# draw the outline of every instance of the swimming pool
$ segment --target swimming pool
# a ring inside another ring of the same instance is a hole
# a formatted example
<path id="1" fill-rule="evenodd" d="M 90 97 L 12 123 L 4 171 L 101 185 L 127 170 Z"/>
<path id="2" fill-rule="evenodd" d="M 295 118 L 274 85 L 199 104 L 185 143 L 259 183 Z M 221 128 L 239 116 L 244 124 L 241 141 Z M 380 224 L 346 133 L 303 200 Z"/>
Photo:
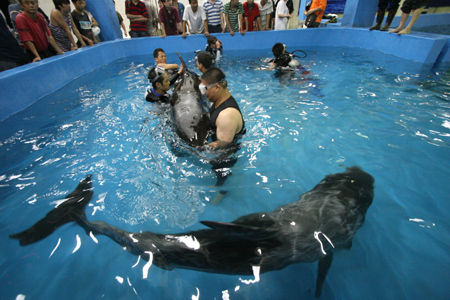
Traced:
<path id="1" fill-rule="evenodd" d="M 233 96 L 238 100 L 246 120 L 247 130 L 233 174 L 225 184 L 228 194 L 219 205 L 209 204 L 219 190 L 214 187 L 215 177 L 207 163 L 195 155 L 176 156 L 168 140 L 176 138 L 165 120 L 165 111 L 143 101 L 146 72 L 151 63 L 147 57 L 137 56 L 119 60 L 101 67 L 41 99 L 26 109 L 1 122 L 0 147 L 0 170 L 2 269 L 2 298 L 13 299 L 18 295 L 25 295 L 27 299 L 186 299 L 292 299 L 313 298 L 317 264 L 293 265 L 281 271 L 263 274 L 259 282 L 249 283 L 251 276 L 227 276 L 184 270 L 165 271 L 151 266 L 147 279 L 143 278 L 144 264 L 105 237 L 99 237 L 97 245 L 78 226 L 66 225 L 44 241 L 23 248 L 6 236 L 26 228 L 43 216 L 72 190 L 86 174 L 92 173 L 95 196 L 87 211 L 89 219 L 98 219 L 131 231 L 149 230 L 161 233 L 178 232 L 202 228 L 198 220 L 230 221 L 242 215 L 258 211 L 266 211 L 295 200 L 328 174 L 343 171 L 343 166 L 359 165 L 376 178 L 375 200 L 368 212 L 365 224 L 357 233 L 351 250 L 337 252 L 323 289 L 323 299 L 445 299 L 449 292 L 447 281 L 449 277 L 448 193 L 450 130 L 448 69 L 442 68 L 420 70 L 403 68 L 411 62 L 375 51 L 338 47 L 330 49 L 303 48 L 309 55 L 300 62 L 312 72 L 307 78 L 296 74 L 276 76 L 271 72 L 259 70 L 262 61 L 270 56 L 270 50 L 246 51 L 226 51 L 221 67 L 227 75 Z M 182 55 L 194 69 L 192 51 Z M 178 61 L 174 54 L 169 54 L 169 61 Z"/>

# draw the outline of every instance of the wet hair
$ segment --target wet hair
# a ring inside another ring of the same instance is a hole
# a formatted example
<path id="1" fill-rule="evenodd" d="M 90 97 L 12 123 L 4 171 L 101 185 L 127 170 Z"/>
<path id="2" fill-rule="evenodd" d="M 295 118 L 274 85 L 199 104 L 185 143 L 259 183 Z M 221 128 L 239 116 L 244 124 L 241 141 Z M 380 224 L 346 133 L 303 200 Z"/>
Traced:
<path id="1" fill-rule="evenodd" d="M 55 6 L 56 9 L 59 10 L 60 10 L 62 5 L 65 4 L 70 4 L 70 1 L 68 0 L 53 0 L 53 2 Z"/>
<path id="2" fill-rule="evenodd" d="M 214 43 L 216 43 L 214 42 L 218 39 L 214 36 L 212 35 L 208 35 L 210 36 L 207 38 L 207 42 L 209 46 L 210 45 Z"/>
<path id="3" fill-rule="evenodd" d="M 203 73 L 203 74 L 201 78 L 209 85 L 220 82 L 220 84 L 223 88 L 227 88 L 227 84 L 226 79 L 225 81 L 226 76 L 223 72 L 223 71 L 216 67 L 212 67 Z"/>
<path id="4" fill-rule="evenodd" d="M 164 76 L 158 76 L 160 77 L 156 79 L 158 80 L 153 81 L 153 79 L 157 77 L 158 75 L 155 68 L 153 68 L 149 71 L 148 76 L 148 78 L 151 83 L 152 83 L 152 87 L 155 89 L 157 88 L 156 85 L 158 83 L 160 83 L 162 85 L 164 80 Z"/>
<path id="5" fill-rule="evenodd" d="M 154 50 L 153 55 L 154 58 L 157 58 L 160 52 L 166 53 L 165 52 L 162 48 L 158 48 Z"/>
<path id="6" fill-rule="evenodd" d="M 211 54 L 204 51 L 198 53 L 197 58 L 198 63 L 204 65 L 202 66 L 206 69 L 209 69 L 212 65 L 212 59 Z"/>
<path id="7" fill-rule="evenodd" d="M 281 56 L 283 53 L 283 52 L 285 49 L 284 45 L 281 43 L 277 43 L 273 46 L 272 51 L 274 56 L 277 57 Z"/>

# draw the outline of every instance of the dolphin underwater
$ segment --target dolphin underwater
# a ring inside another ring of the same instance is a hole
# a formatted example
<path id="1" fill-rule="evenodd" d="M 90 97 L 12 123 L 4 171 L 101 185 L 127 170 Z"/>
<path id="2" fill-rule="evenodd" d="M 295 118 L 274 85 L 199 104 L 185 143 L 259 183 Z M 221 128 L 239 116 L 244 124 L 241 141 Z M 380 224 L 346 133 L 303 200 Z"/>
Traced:
<path id="1" fill-rule="evenodd" d="M 20 245 L 28 245 L 43 239 L 64 223 L 75 222 L 90 235 L 103 235 L 107 236 L 133 254 L 137 255 L 163 269 L 181 268 L 207 272 L 242 275 L 254 275 L 284 268 L 291 264 L 318 261 L 318 272 L 315 295 L 320 296 L 324 280 L 332 263 L 333 251 L 342 248 L 350 249 L 355 232 L 363 225 L 367 210 L 373 201 L 374 191 L 374 178 L 357 167 L 350 167 L 345 172 L 328 175 L 311 190 L 301 195 L 297 201 L 280 207 L 270 212 L 261 212 L 243 216 L 230 223 L 207 221 L 200 222 L 210 228 L 178 234 L 159 234 L 151 232 L 134 233 L 123 230 L 101 221 L 88 221 L 85 212 L 85 207 L 93 196 L 91 177 L 90 175 L 80 182 L 77 188 L 66 197 L 66 201 L 51 211 L 42 219 L 27 230 L 9 237 L 20 240 Z"/>
<path id="2" fill-rule="evenodd" d="M 182 79 L 176 87 L 172 98 L 173 108 L 172 110 L 175 123 L 176 130 L 179 136 L 190 145 L 196 147 L 203 146 L 207 141 L 210 129 L 209 120 L 209 115 L 200 102 L 202 98 L 198 87 L 201 81 L 198 75 L 188 70 L 187 66 L 179 53 L 177 52 L 183 66 L 183 72 Z"/>

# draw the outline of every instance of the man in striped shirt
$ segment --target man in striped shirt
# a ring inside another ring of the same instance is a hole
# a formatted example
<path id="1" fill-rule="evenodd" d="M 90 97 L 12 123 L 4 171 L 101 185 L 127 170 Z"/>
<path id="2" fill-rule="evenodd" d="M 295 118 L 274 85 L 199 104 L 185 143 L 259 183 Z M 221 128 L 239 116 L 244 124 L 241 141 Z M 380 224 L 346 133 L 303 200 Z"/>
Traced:
<path id="1" fill-rule="evenodd" d="M 235 32 L 240 32 L 244 36 L 245 32 L 242 25 L 242 16 L 244 12 L 243 4 L 238 1 L 240 0 L 231 0 L 229 3 L 225 4 L 223 12 L 225 16 L 226 24 L 226 31 L 229 32 L 233 36 Z"/>
<path id="2" fill-rule="evenodd" d="M 223 5 L 222 1 L 218 0 L 205 0 L 204 4 L 203 2 L 203 7 L 206 13 L 206 14 L 208 21 L 208 25 L 209 33 L 223 33 L 225 30 L 223 14 Z"/>
<path id="3" fill-rule="evenodd" d="M 126 15 L 130 21 L 130 37 L 134 38 L 139 37 L 143 37 L 147 36 L 147 21 L 149 17 L 148 12 L 144 3 L 138 0 L 126 0 Z"/>

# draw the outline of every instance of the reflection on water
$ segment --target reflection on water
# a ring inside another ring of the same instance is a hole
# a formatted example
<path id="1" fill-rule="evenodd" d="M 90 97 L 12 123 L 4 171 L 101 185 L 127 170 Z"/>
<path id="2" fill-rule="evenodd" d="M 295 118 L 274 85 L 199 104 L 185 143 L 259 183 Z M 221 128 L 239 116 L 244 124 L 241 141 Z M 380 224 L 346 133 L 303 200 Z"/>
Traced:
<path id="1" fill-rule="evenodd" d="M 449 276 L 448 271 L 434 268 L 434 264 L 449 265 L 449 242 L 445 238 L 448 226 L 448 163 L 450 141 L 449 72 L 446 68 L 416 69 L 415 64 L 374 51 L 334 48 L 330 49 L 304 49 L 309 55 L 299 62 L 310 72 L 307 77 L 297 73 L 276 75 L 261 64 L 271 57 L 271 51 L 227 51 L 221 63 L 232 95 L 237 99 L 246 121 L 247 134 L 242 139 L 233 173 L 221 188 L 214 187 L 216 177 L 209 162 L 212 156 L 183 146 L 172 129 L 167 109 L 143 101 L 149 63 L 147 57 L 134 57 L 112 63 L 76 80 L 1 123 L 0 140 L 0 201 L 2 280 L 8 283 L 2 292 L 8 300 L 20 294 L 30 298 L 52 299 L 64 294 L 69 299 L 126 299 L 153 298 L 157 299 L 212 298 L 249 299 L 310 298 L 316 275 L 316 265 L 292 266 L 283 271 L 264 274 L 253 284 L 244 284 L 256 280 L 257 276 L 238 277 L 179 270 L 170 272 L 150 267 L 143 279 L 146 262 L 139 262 L 106 239 L 86 236 L 74 226 L 64 226 L 51 237 L 33 246 L 20 248 L 7 238 L 8 234 L 19 231 L 45 214 L 68 194 L 78 182 L 88 174 L 93 174 L 95 196 L 87 210 L 91 217 L 134 232 L 149 230 L 162 233 L 202 228 L 198 220 L 231 221 L 243 215 L 259 211 L 266 211 L 295 200 L 327 174 L 342 171 L 342 166 L 359 165 L 376 178 L 375 199 L 364 226 L 356 236 L 352 250 L 341 252 L 332 267 L 324 286 L 324 299 L 372 298 L 385 299 L 427 298 L 430 294 L 443 299 L 450 292 L 443 279 Z M 226 195 L 219 205 L 210 205 L 221 189 L 226 189 Z M 194 53 L 182 54 L 191 69 L 195 70 Z M 178 62 L 176 55 L 169 55 L 168 61 Z"/>

